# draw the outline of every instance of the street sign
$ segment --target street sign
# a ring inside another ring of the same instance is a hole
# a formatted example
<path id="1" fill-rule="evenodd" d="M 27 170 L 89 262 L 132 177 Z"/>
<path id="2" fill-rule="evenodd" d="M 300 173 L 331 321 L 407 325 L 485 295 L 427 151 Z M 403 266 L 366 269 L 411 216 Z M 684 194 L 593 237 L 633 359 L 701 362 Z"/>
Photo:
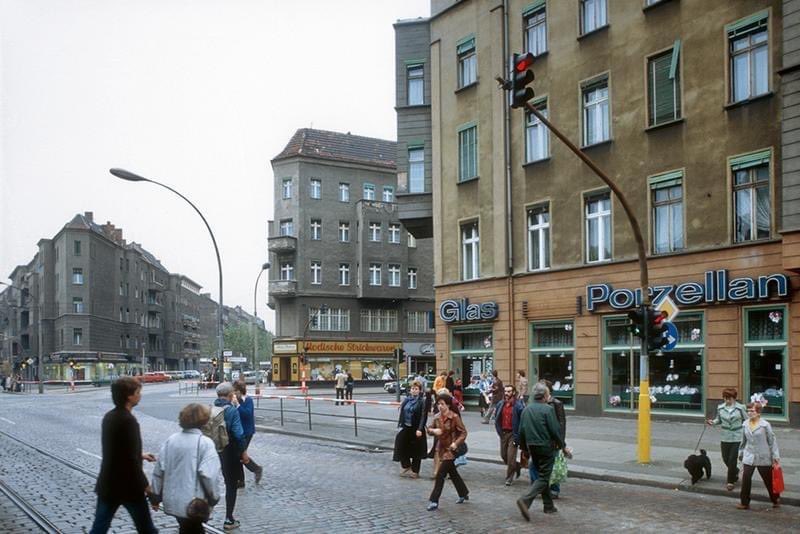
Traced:
<path id="1" fill-rule="evenodd" d="M 669 351 L 673 350 L 676 346 L 678 341 L 678 331 L 676 326 L 671 322 L 664 322 L 666 329 L 664 336 L 668 341 L 666 345 L 661 349 L 664 351 Z"/>
<path id="2" fill-rule="evenodd" d="M 230 357 L 229 356 L 228 361 L 232 363 L 243 363 L 247 362 L 247 358 L 245 357 Z"/>
<path id="3" fill-rule="evenodd" d="M 223 357 L 228 357 L 233 356 L 233 351 L 231 350 L 223 350 Z"/>
<path id="4" fill-rule="evenodd" d="M 676 304 L 669 296 L 665 296 L 655 307 L 656 310 L 668 313 L 667 314 L 666 321 L 672 322 L 679 313 L 680 311 Z"/>

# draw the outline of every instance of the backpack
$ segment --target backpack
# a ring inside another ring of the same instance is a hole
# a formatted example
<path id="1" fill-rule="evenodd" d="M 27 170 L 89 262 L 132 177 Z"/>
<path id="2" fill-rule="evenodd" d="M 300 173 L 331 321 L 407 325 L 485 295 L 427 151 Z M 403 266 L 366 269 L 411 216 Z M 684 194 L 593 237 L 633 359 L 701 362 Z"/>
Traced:
<path id="1" fill-rule="evenodd" d="M 223 449 L 229 444 L 229 438 L 224 417 L 226 406 L 218 407 L 210 405 L 211 414 L 208 422 L 203 426 L 201 430 L 203 434 L 212 440 L 218 453 L 222 453 Z"/>

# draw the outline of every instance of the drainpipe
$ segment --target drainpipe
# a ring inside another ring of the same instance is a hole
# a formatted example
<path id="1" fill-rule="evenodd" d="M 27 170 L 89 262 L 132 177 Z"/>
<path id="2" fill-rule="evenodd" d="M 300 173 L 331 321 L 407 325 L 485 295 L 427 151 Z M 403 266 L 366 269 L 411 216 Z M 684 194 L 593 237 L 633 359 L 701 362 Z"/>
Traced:
<path id="1" fill-rule="evenodd" d="M 513 222 L 512 199 L 512 174 L 511 151 L 511 118 L 508 105 L 505 101 L 503 107 L 504 131 L 504 149 L 506 192 L 506 234 L 507 262 L 506 266 L 507 276 L 507 287 L 509 307 L 508 319 L 509 324 L 510 372 L 510 383 L 513 384 L 515 373 L 515 343 L 514 312 L 515 308 L 513 270 Z M 506 67 L 505 74 L 510 77 L 510 59 L 508 0 L 503 0 L 503 63 Z M 508 98 L 507 93 L 502 91 L 503 98 Z"/>

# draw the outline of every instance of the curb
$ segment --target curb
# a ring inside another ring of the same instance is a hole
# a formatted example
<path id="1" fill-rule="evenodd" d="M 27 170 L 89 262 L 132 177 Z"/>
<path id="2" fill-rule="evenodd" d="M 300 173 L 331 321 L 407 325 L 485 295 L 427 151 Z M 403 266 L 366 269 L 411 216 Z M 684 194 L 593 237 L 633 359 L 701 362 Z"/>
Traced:
<path id="1" fill-rule="evenodd" d="M 677 484 L 666 482 L 636 478 L 622 474 L 602 474 L 594 473 L 578 468 L 570 468 L 568 472 L 569 477 L 580 479 L 611 482 L 637 486 L 652 487 L 662 489 L 704 494 L 734 499 L 738 499 L 738 492 L 700 486 L 684 485 L 681 481 Z M 269 426 L 257 425 L 255 429 L 268 433 L 285 435 L 314 440 L 345 444 L 377 452 L 386 452 L 393 451 L 392 447 L 353 440 L 343 439 L 297 432 Z M 468 456 L 470 460 L 477 462 L 498 465 L 504 465 L 501 460 L 477 456 Z M 781 497 L 780 504 L 800 507 L 800 498 Z M 768 496 L 756 494 L 751 496 L 751 501 L 764 502 L 770 502 Z"/>

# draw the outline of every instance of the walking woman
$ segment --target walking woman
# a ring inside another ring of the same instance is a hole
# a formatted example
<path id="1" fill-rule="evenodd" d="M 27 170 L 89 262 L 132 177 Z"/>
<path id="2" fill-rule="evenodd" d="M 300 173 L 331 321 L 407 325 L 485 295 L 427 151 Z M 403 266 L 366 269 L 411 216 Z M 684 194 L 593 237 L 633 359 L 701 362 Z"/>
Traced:
<path id="1" fill-rule="evenodd" d="M 394 461 L 399 461 L 403 470 L 400 476 L 407 476 L 414 479 L 418 479 L 422 458 L 427 455 L 427 442 L 424 432 L 427 420 L 426 401 L 419 382 L 413 381 L 410 394 L 401 403 L 398 425 L 400 429 L 395 442 L 395 448 Z"/>
<path id="2" fill-rule="evenodd" d="M 445 478 L 449 475 L 455 487 L 459 497 L 456 503 L 461 504 L 468 500 L 469 490 L 460 475 L 454 462 L 456 449 L 466 440 L 467 432 L 459 414 L 453 408 L 452 395 L 444 388 L 437 392 L 438 398 L 439 415 L 434 421 L 432 426 L 427 429 L 428 434 L 438 437 L 437 451 L 439 458 L 439 465 L 436 473 L 435 484 L 429 499 L 427 510 L 432 511 L 438 509 L 438 504 L 444 485 Z"/>
<path id="3" fill-rule="evenodd" d="M 162 447 L 152 477 L 152 490 L 151 503 L 154 510 L 158 510 L 158 502 L 163 502 L 165 513 L 177 518 L 181 534 L 204 533 L 202 518 L 188 518 L 189 505 L 193 502 L 196 510 L 197 498 L 207 502 L 209 511 L 220 499 L 217 483 L 221 468 L 220 462 L 213 441 L 202 434 L 200 429 L 209 421 L 210 411 L 207 406 L 199 404 L 189 404 L 180 411 L 179 424 L 183 430 L 170 436 Z"/>
<path id="4" fill-rule="evenodd" d="M 743 425 L 747 418 L 745 406 L 736 401 L 737 393 L 736 388 L 725 388 L 722 393 L 724 403 L 718 405 L 715 418 L 707 420 L 707 424 L 712 426 L 721 425 L 721 453 L 723 461 L 727 468 L 727 490 L 732 491 L 738 479 L 739 471 L 737 464 L 739 446 L 742 441 Z"/>
<path id="5" fill-rule="evenodd" d="M 749 420 L 743 425 L 743 436 L 739 451 L 739 457 L 743 462 L 742 475 L 742 482 L 740 498 L 741 502 L 736 507 L 740 509 L 749 509 L 752 477 L 756 469 L 759 473 L 766 486 L 773 508 L 779 507 L 779 495 L 773 493 L 772 486 L 772 468 L 779 466 L 780 460 L 779 451 L 774 433 L 769 422 L 761 418 L 761 403 L 750 403 L 745 406 Z"/>

